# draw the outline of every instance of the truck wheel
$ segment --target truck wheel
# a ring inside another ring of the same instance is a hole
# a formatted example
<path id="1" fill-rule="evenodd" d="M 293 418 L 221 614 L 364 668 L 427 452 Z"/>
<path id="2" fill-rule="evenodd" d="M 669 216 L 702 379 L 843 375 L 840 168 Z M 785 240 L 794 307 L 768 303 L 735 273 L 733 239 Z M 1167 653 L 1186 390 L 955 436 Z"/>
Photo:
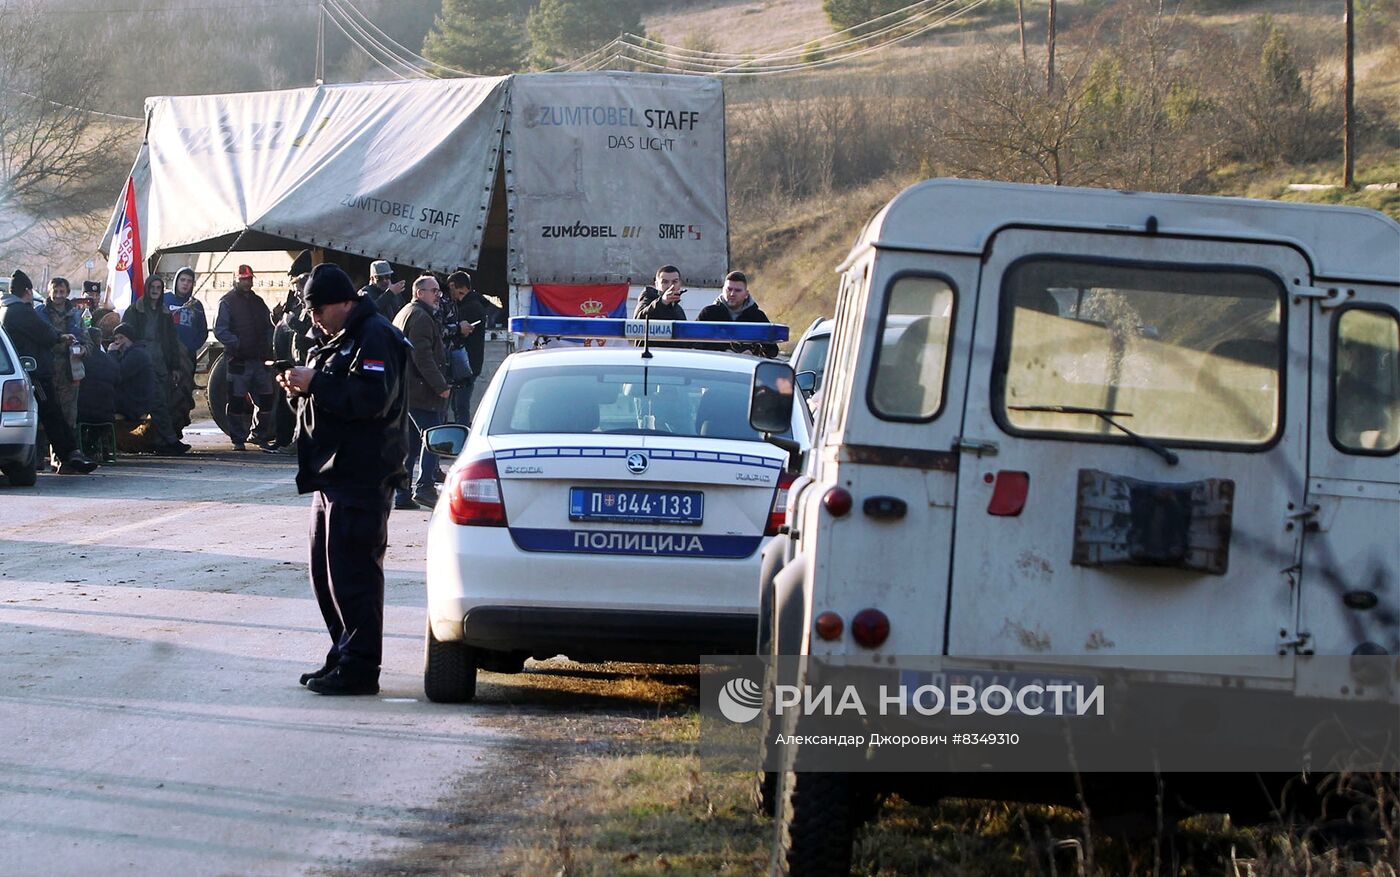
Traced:
<path id="1" fill-rule="evenodd" d="M 34 486 L 37 480 L 37 446 L 31 445 L 29 453 L 26 460 L 4 465 L 3 472 L 12 487 L 29 487 Z"/>
<path id="2" fill-rule="evenodd" d="M 851 777 L 847 774 L 789 771 L 782 774 L 775 829 L 775 841 L 770 873 L 774 877 L 849 877 L 855 831 L 857 823 Z"/>
<path id="3" fill-rule="evenodd" d="M 210 368 L 207 386 L 207 395 L 211 416 L 218 427 L 232 439 L 226 413 L 229 393 L 227 378 L 227 359 L 221 352 Z"/>
<path id="4" fill-rule="evenodd" d="M 436 639 L 429 623 L 425 636 L 424 683 L 426 698 L 437 703 L 463 703 L 471 701 L 475 695 L 477 674 L 476 657 L 474 650 L 460 642 L 441 642 Z"/>
<path id="5" fill-rule="evenodd" d="M 766 678 L 764 687 L 765 697 L 764 708 L 760 716 L 760 727 L 759 750 L 760 766 L 755 774 L 750 791 L 751 800 L 758 814 L 770 818 L 775 815 L 777 807 L 778 782 L 779 772 L 765 769 L 762 765 L 768 758 L 768 739 L 772 736 L 771 703 L 771 696 L 768 692 L 773 688 Z"/>

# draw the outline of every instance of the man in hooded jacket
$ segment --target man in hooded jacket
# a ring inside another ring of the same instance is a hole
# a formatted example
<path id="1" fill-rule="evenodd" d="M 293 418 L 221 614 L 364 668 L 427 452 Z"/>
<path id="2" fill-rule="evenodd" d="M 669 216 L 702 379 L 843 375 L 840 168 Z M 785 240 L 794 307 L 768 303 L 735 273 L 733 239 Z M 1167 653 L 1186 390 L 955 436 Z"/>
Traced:
<path id="1" fill-rule="evenodd" d="M 314 268 L 303 297 L 322 341 L 309 352 L 307 364 L 278 373 L 277 381 L 297 402 L 298 491 L 313 494 L 309 562 L 311 583 L 332 643 L 322 667 L 300 678 L 310 690 L 327 695 L 368 695 L 377 693 L 382 653 L 384 588 L 383 560 L 387 544 L 388 517 L 395 489 L 408 486 L 404 469 L 406 401 L 403 379 L 408 355 L 408 343 L 368 299 L 357 295 L 352 282 L 341 268 L 327 262 Z"/>
<path id="2" fill-rule="evenodd" d="M 179 269 L 172 283 L 172 290 L 166 293 L 164 303 L 172 318 L 177 338 L 187 355 L 179 361 L 179 369 L 172 373 L 170 405 L 174 430 L 181 431 L 191 423 L 191 413 L 195 406 L 194 396 L 195 386 L 194 376 L 197 354 L 208 338 L 208 324 L 203 304 L 193 296 L 197 273 L 187 266 Z"/>
<path id="3" fill-rule="evenodd" d="M 151 451 L 159 455 L 179 455 L 188 451 L 191 447 L 181 441 L 181 432 L 175 428 L 170 406 L 170 399 L 174 383 L 173 375 L 178 374 L 187 354 L 180 342 L 165 304 L 164 281 L 157 275 L 146 279 L 143 294 L 123 314 L 122 322 L 128 325 L 135 334 L 135 340 L 143 347 L 150 358 L 155 377 L 156 392 L 150 415 L 155 444 Z"/>
<path id="4" fill-rule="evenodd" d="M 749 292 L 746 275 L 739 271 L 732 271 L 726 275 L 724 288 L 715 301 L 701 310 L 697 317 L 697 321 L 709 321 L 771 323 L 769 317 L 759 308 Z M 773 343 L 748 343 L 734 342 L 729 345 L 731 351 L 773 358 L 777 357 L 779 352 L 777 345 Z"/>

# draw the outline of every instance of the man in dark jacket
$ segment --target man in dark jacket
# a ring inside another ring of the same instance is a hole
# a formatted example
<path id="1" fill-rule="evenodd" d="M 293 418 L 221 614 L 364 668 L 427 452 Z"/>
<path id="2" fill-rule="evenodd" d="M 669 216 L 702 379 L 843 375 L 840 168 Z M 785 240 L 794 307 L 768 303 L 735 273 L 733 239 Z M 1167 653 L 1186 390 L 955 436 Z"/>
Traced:
<path id="1" fill-rule="evenodd" d="M 277 389 L 271 371 L 265 363 L 272 360 L 273 324 L 268 306 L 253 289 L 254 273 L 249 265 L 239 265 L 234 287 L 221 298 L 216 318 L 214 335 L 223 344 L 229 390 L 226 414 L 233 449 L 243 451 L 248 441 L 265 449 L 275 447 L 274 409 Z M 251 398 L 253 410 L 249 412 Z"/>
<path id="2" fill-rule="evenodd" d="M 115 419 L 121 372 L 120 365 L 116 359 L 95 342 L 101 336 L 95 327 L 87 330 L 93 348 L 84 361 L 85 376 L 80 385 L 77 405 L 78 421 L 83 424 L 111 424 Z"/>
<path id="3" fill-rule="evenodd" d="M 78 425 L 77 412 L 77 400 L 80 383 L 84 376 L 84 358 L 88 352 L 80 309 L 70 297 L 71 287 L 65 278 L 55 277 L 50 280 L 50 294 L 47 300 L 35 306 L 35 312 L 48 322 L 61 336 L 71 336 L 79 340 L 72 344 L 60 344 L 52 353 L 52 385 L 65 419 L 76 437 Z M 55 455 L 52 460 L 54 467 L 60 465 L 62 459 Z M 47 441 L 46 437 L 40 443 L 41 449 Z"/>
<path id="4" fill-rule="evenodd" d="M 148 350 L 138 342 L 138 332 L 128 324 L 122 322 L 115 329 L 107 350 L 118 366 L 118 375 L 115 403 L 116 412 L 125 420 L 136 423 L 151 415 L 162 396 L 154 367 Z"/>
<path id="5" fill-rule="evenodd" d="M 180 342 L 165 302 L 164 283 L 160 276 L 147 277 L 143 294 L 125 312 L 121 321 L 134 330 L 136 343 L 144 348 L 150 359 L 155 378 L 156 390 L 150 414 L 155 443 L 151 450 L 158 455 L 179 455 L 188 451 L 191 447 L 181 441 L 181 432 L 175 428 L 169 402 L 175 386 L 175 378 L 183 367 L 187 354 Z"/>
<path id="6" fill-rule="evenodd" d="M 447 297 L 443 300 L 439 315 L 443 328 L 444 340 L 450 352 L 458 348 L 465 351 L 472 376 L 462 380 L 453 382 L 448 409 L 453 422 L 471 425 L 471 401 L 475 381 L 484 366 L 484 348 L 486 323 L 489 316 L 486 303 L 479 292 L 474 289 L 470 276 L 465 271 L 456 271 L 447 278 Z"/>
<path id="7" fill-rule="evenodd" d="M 30 377 L 35 386 L 38 412 L 49 442 L 60 461 L 58 474 L 86 474 L 96 468 L 96 464 L 81 453 L 72 429 L 68 425 L 53 388 L 52 352 L 60 345 L 71 344 L 76 340 L 74 336 L 57 332 L 48 322 L 36 313 L 32 304 L 33 284 L 23 271 L 16 270 L 12 276 L 9 293 L 0 298 L 0 324 L 15 347 L 18 355 L 32 357 L 38 366 Z"/>
<path id="8" fill-rule="evenodd" d="M 769 317 L 759 308 L 749 292 L 746 275 L 739 271 L 732 271 L 725 277 L 725 284 L 721 293 L 714 302 L 702 309 L 697 317 L 698 321 L 713 321 L 771 323 Z M 773 343 L 746 343 L 734 342 L 728 346 L 732 351 L 773 358 L 778 356 L 778 346 Z"/>
<path id="9" fill-rule="evenodd" d="M 671 320 L 688 320 L 687 315 L 680 303 L 682 297 L 687 290 L 683 288 L 681 274 L 675 265 L 664 265 L 656 273 L 654 287 L 650 286 L 644 289 L 634 314 L 634 319 Z M 649 346 L 686 348 L 692 346 L 686 342 L 672 341 L 652 341 Z M 637 346 L 642 346 L 642 342 L 637 342 Z"/>
<path id="10" fill-rule="evenodd" d="M 273 355 L 276 360 L 294 362 L 302 365 L 311 346 L 311 339 L 307 334 L 310 330 L 310 316 L 304 305 L 302 297 L 310 273 L 302 273 L 293 278 L 286 300 L 273 311 L 277 321 L 273 332 Z M 289 396 L 279 388 L 275 405 L 275 447 L 267 449 L 270 453 L 295 454 L 293 443 L 296 413 Z"/>
<path id="11" fill-rule="evenodd" d="M 409 302 L 409 296 L 404 292 L 405 285 L 404 281 L 393 281 L 393 268 L 388 261 L 377 260 L 371 263 L 370 283 L 360 290 L 360 295 L 368 297 L 374 302 L 380 313 L 390 320 Z"/>
<path id="12" fill-rule="evenodd" d="M 682 280 L 678 267 L 666 264 L 657 270 L 655 278 L 655 286 L 646 287 L 641 296 L 634 315 L 634 319 L 673 320 L 687 320 L 685 312 L 679 303 L 686 290 L 682 288 Z"/>
<path id="13" fill-rule="evenodd" d="M 310 351 L 307 365 L 281 372 L 276 380 L 297 402 L 298 491 L 313 494 L 310 542 L 310 579 L 332 642 L 323 666 L 300 680 L 314 692 L 331 695 L 377 694 L 382 651 L 384 584 L 383 560 L 387 544 L 388 515 L 394 490 L 407 484 L 403 468 L 406 409 L 402 381 L 408 350 L 403 336 L 365 298 L 358 296 L 348 276 L 334 264 L 317 265 L 304 291 L 305 303 L 324 342 Z"/>
<path id="14" fill-rule="evenodd" d="M 438 459 L 421 442 L 421 431 L 443 423 L 443 413 L 451 390 L 446 374 L 446 352 L 436 315 L 441 295 L 439 284 L 432 275 L 424 275 L 413 282 L 413 302 L 402 308 L 394 318 L 394 324 L 404 335 L 412 348 L 405 374 L 408 390 L 408 411 L 411 421 L 404 465 L 408 475 L 412 477 L 415 458 L 419 465 L 419 474 L 411 496 L 407 488 L 399 491 L 394 504 L 395 509 L 410 510 L 422 505 L 431 508 L 438 499 L 433 477 L 438 469 Z"/>

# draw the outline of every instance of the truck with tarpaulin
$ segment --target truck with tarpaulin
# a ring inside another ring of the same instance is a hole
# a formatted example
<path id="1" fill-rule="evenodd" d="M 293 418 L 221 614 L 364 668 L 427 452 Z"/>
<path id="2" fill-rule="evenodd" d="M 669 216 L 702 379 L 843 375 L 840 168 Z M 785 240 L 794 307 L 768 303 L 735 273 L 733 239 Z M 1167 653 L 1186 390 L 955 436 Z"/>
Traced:
<path id="1" fill-rule="evenodd" d="M 283 250 L 309 264 L 333 260 L 362 282 L 372 260 L 389 260 L 401 276 L 467 270 L 477 289 L 501 302 L 506 315 L 620 316 L 629 311 L 660 265 L 679 265 L 698 309 L 721 283 L 728 264 L 724 97 L 720 80 L 707 77 L 613 72 L 592 72 L 333 85 L 253 93 L 149 98 L 145 104 L 146 132 L 131 172 L 143 256 L 150 270 L 166 271 L 174 254 L 215 254 L 214 262 L 238 263 L 237 253 Z M 228 289 L 203 277 L 197 290 L 212 323 L 218 300 Z M 497 362 L 510 342 L 504 330 L 488 335 Z M 108 254 L 123 205 L 119 203 L 99 249 Z M 258 288 L 271 306 L 284 300 L 283 288 Z"/>

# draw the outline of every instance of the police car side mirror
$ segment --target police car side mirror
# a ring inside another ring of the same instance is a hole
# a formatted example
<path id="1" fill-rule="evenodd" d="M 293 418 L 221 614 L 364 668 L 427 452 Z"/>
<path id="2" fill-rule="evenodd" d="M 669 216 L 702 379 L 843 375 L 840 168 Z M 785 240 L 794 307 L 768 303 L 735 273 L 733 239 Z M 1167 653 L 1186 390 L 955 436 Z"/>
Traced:
<path id="1" fill-rule="evenodd" d="M 31 374 L 37 370 L 37 362 L 33 357 L 27 356 L 20 356 L 19 361 L 24 371 Z"/>
<path id="2" fill-rule="evenodd" d="M 795 381 L 796 385 L 803 393 L 805 397 L 810 397 L 815 391 L 816 387 L 817 375 L 815 371 L 808 370 L 795 374 Z"/>
<path id="3" fill-rule="evenodd" d="M 752 379 L 749 412 L 749 421 L 752 428 L 766 435 L 786 432 L 791 424 L 795 388 L 796 384 L 792 367 L 785 362 L 766 361 L 757 365 Z"/>
<path id="4" fill-rule="evenodd" d="M 424 431 L 423 440 L 428 449 L 435 454 L 454 457 L 458 455 L 465 446 L 469 433 L 469 428 L 459 424 L 447 424 L 430 428 Z"/>

